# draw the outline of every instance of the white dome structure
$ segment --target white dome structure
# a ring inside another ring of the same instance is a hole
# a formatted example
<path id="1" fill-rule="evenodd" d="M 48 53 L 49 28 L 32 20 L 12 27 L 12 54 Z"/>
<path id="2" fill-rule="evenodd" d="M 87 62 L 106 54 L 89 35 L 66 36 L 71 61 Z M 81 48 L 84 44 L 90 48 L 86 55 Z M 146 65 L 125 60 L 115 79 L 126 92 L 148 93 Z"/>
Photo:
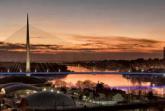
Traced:
<path id="1" fill-rule="evenodd" d="M 0 92 L 5 92 L 5 94 L 15 93 L 14 92 L 16 91 L 29 89 L 30 90 L 41 91 L 41 88 L 34 86 L 30 84 L 19 83 L 15 82 L 16 83 L 12 83 L 2 84 L 0 86 Z"/>

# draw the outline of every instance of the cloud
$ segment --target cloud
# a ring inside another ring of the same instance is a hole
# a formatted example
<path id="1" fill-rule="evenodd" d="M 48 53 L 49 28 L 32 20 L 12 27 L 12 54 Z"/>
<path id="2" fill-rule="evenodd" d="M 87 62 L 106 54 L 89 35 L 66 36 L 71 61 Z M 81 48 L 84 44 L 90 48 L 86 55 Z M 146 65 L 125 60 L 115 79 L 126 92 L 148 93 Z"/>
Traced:
<path id="1" fill-rule="evenodd" d="M 54 35 L 37 28 L 33 26 L 31 26 L 30 34 L 31 38 L 30 43 L 32 44 L 30 49 L 34 52 L 38 53 L 39 51 L 44 53 L 45 52 L 55 53 L 57 50 L 68 51 L 75 50 L 82 51 L 86 50 L 87 51 L 99 51 L 106 52 L 104 51 L 113 52 L 149 52 L 160 51 L 165 46 L 165 42 L 164 41 L 160 41 L 145 39 L 138 39 L 130 37 L 114 36 L 89 36 L 79 35 L 63 34 L 57 35 L 59 34 Z M 17 51 L 15 50 L 20 51 L 25 50 L 25 39 L 26 27 L 22 27 L 21 29 L 16 32 L 6 39 L 5 43 L 0 43 L 0 50 Z"/>
<path id="2" fill-rule="evenodd" d="M 82 41 L 85 43 L 79 44 L 79 47 L 83 49 L 83 48 L 87 48 L 91 49 L 92 48 L 96 49 L 96 48 L 104 50 L 105 48 L 105 50 L 116 51 L 126 51 L 133 52 L 131 51 L 141 52 L 148 51 L 146 52 L 153 51 L 162 50 L 162 46 L 163 47 L 165 46 L 165 42 L 164 41 L 160 41 L 144 39 L 138 39 L 126 37 L 120 37 L 114 36 L 106 37 L 102 37 L 88 36 L 74 35 L 73 38 L 74 39 L 78 41 Z"/>
<path id="3" fill-rule="evenodd" d="M 158 57 L 160 58 L 162 54 L 162 50 L 165 45 L 165 41 L 160 41 L 144 39 L 138 39 L 126 37 L 119 37 L 115 36 L 103 37 L 87 36 L 75 35 L 74 35 L 66 37 L 70 40 L 70 44 L 65 44 L 67 43 L 61 44 L 32 44 L 31 47 L 31 51 L 32 57 L 34 61 L 67 61 L 94 60 L 115 59 L 126 59 L 145 58 L 151 58 Z M 10 43 L 0 42 L 0 59 L 3 60 L 19 60 L 23 61 L 25 57 L 25 51 L 26 47 L 25 44 L 16 43 L 18 44 Z"/>
<path id="4" fill-rule="evenodd" d="M 40 51 L 44 53 L 45 52 L 49 53 L 48 52 L 52 53 L 58 51 L 56 50 L 67 51 L 75 50 L 80 51 L 99 51 L 106 52 L 104 51 L 113 52 L 147 52 L 160 51 L 165 46 L 165 42 L 164 41 L 160 41 L 144 39 L 137 39 L 133 38 L 116 36 L 104 37 L 89 36 L 75 35 L 71 35 L 73 36 L 68 36 L 68 39 L 71 41 L 75 41 L 68 44 L 64 43 L 65 44 L 60 44 L 60 45 L 55 43 L 50 45 L 44 44 L 32 44 L 31 46 L 31 50 L 36 53 Z M 7 43 L 1 42 L 0 44 L 0 48 L 1 50 L 14 51 L 18 51 L 25 50 L 25 46 L 24 44 L 16 43 L 18 44 L 11 43 Z"/>

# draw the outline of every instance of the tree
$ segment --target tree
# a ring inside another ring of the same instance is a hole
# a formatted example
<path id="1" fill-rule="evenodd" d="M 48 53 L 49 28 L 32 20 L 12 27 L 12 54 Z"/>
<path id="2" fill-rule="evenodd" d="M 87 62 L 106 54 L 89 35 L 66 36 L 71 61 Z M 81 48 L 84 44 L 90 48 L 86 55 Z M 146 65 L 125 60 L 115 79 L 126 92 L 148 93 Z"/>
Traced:
<path id="1" fill-rule="evenodd" d="M 87 88 L 91 89 L 91 88 L 95 87 L 95 83 L 89 80 L 85 80 L 83 83 L 83 88 Z"/>
<path id="2" fill-rule="evenodd" d="M 64 81 L 60 80 L 56 80 L 54 84 L 56 87 L 66 87 L 67 83 Z"/>
<path id="3" fill-rule="evenodd" d="M 81 81 L 77 81 L 76 86 L 77 88 L 82 89 L 83 82 Z"/>
<path id="4" fill-rule="evenodd" d="M 99 81 L 96 85 L 96 92 L 103 92 L 104 88 L 104 83 L 102 82 L 100 83 Z"/>

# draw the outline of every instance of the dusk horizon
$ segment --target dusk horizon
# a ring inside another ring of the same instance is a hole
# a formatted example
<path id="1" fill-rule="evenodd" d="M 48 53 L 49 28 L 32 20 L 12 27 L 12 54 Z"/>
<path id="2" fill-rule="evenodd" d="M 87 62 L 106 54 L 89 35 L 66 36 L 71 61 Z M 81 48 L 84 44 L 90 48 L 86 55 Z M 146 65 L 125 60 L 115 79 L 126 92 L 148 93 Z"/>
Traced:
<path id="1" fill-rule="evenodd" d="M 0 0 L 0 111 L 165 111 L 165 12 L 165 0 Z"/>
<path id="2" fill-rule="evenodd" d="M 82 1 L 78 0 L 69 0 L 71 1 L 63 0 L 59 1 L 53 0 L 43 1 L 45 0 L 31 0 L 27 1 L 23 0 L 16 0 L 12 1 L 8 0 L 2 0 L 0 3 L 0 11 L 1 15 L 0 26 L 0 37 L 1 45 L 0 49 L 4 51 L 3 53 L 7 55 L 14 52 L 14 54 L 18 53 L 23 53 L 24 47 L 19 45 L 25 43 L 25 34 L 26 14 L 29 13 L 30 21 L 30 37 L 31 45 L 35 44 L 40 46 L 31 49 L 33 53 L 38 55 L 39 53 L 44 55 L 46 61 L 46 56 L 49 57 L 51 53 L 54 56 L 60 56 L 68 54 L 68 59 L 71 60 L 70 55 L 76 55 L 72 58 L 77 58 L 82 52 L 83 60 L 90 60 L 97 59 L 95 60 L 118 59 L 133 59 L 142 58 L 146 59 L 151 58 L 163 58 L 163 49 L 165 45 L 164 35 L 165 23 L 164 21 L 165 15 L 163 12 L 163 4 L 165 4 L 164 0 L 156 0 L 158 1 L 150 0 L 141 0 L 134 2 L 130 0 L 121 1 L 107 0 L 100 1 L 98 0 L 86 0 Z M 4 45 L 8 43 L 11 45 Z"/>

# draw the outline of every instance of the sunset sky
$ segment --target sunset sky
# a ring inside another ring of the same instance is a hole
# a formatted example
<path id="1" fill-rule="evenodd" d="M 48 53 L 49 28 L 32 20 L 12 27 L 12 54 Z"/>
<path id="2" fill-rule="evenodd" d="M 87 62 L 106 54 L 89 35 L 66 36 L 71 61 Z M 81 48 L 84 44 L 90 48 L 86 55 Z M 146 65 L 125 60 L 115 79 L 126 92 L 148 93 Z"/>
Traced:
<path id="1" fill-rule="evenodd" d="M 164 39 L 165 33 L 165 0 L 0 0 L 0 40 L 3 42 L 19 42 L 25 39 L 25 28 L 23 28 L 26 24 L 26 13 L 28 12 L 30 16 L 31 32 L 31 44 L 50 45 L 54 48 L 50 49 L 46 47 L 40 50 L 41 46 L 34 51 L 41 53 L 58 53 L 57 49 L 61 49 L 60 54 L 63 52 L 67 52 L 71 53 L 76 51 L 82 53 L 92 51 L 93 54 L 105 55 L 98 58 L 107 59 L 105 58 L 111 59 L 133 59 L 141 57 L 147 58 L 152 57 L 161 57 L 161 53 L 162 49 L 165 45 Z M 19 51 L 22 49 L 14 48 L 10 47 L 10 51 Z M 112 54 L 111 57 L 105 56 L 107 53 Z M 131 55 L 130 58 L 127 58 L 126 54 Z M 7 46 L 0 49 L 4 50 Z M 125 56 L 121 57 L 124 52 Z M 115 55 L 117 53 L 120 55 Z"/>

